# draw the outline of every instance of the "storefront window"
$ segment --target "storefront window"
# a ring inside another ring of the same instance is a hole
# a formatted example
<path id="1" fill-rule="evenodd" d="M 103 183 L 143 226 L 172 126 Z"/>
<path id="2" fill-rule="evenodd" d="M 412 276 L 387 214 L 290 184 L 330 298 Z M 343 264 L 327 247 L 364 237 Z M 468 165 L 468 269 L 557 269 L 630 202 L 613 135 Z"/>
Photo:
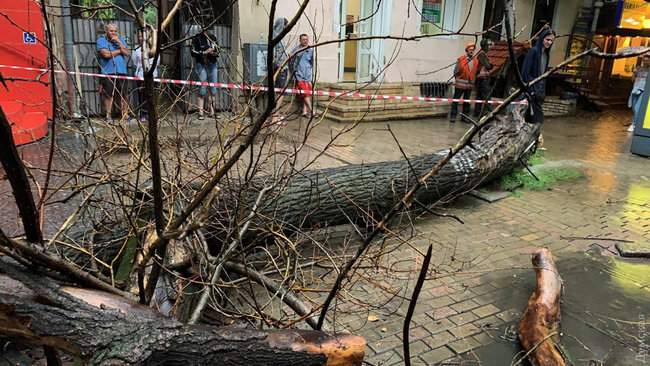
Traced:
<path id="1" fill-rule="evenodd" d="M 636 58 L 626 58 L 616 59 L 613 64 L 612 72 L 611 75 L 617 77 L 632 78 L 640 58 L 634 57 Z M 644 37 L 618 37 L 617 52 L 621 50 L 622 48 L 646 46 L 648 43 L 648 38 Z"/>
<path id="2" fill-rule="evenodd" d="M 642 29 L 650 29 L 650 4 L 643 0 L 627 0 L 619 2 L 619 6 L 620 18 L 618 26 L 620 28 L 641 30 Z"/>

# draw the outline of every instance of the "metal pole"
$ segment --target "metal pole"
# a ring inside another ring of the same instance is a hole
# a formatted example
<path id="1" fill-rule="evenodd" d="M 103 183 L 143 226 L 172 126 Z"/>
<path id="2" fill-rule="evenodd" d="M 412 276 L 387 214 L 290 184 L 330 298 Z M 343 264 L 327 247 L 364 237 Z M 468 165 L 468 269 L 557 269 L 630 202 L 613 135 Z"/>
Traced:
<path id="1" fill-rule="evenodd" d="M 70 0 L 61 0 L 61 11 L 63 23 L 64 52 L 66 68 L 68 70 L 75 70 L 74 59 L 74 55 L 73 31 L 70 8 Z M 70 76 L 66 77 L 68 106 L 70 113 L 73 117 L 78 117 L 79 113 L 77 103 L 75 89 L 73 84 L 74 82 Z"/>

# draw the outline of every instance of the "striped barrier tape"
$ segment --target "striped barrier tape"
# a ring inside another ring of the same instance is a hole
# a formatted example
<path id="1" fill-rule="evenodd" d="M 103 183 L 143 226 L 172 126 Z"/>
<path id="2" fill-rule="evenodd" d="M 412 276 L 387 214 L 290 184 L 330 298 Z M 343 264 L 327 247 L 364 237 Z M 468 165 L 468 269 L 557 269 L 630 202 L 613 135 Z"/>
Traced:
<path id="1" fill-rule="evenodd" d="M 319 96 L 340 97 L 355 98 L 373 100 L 393 100 L 414 101 L 437 102 L 445 102 L 499 104 L 505 103 L 502 100 L 481 100 L 473 99 L 451 98 L 411 96 L 392 95 L 370 94 L 362 93 L 354 91 L 344 92 L 339 92 L 320 90 L 307 91 L 294 88 L 274 88 L 274 92 L 288 94 L 315 95 Z M 165 84 L 206 86 L 224 89 L 257 90 L 265 91 L 269 88 L 260 85 L 252 84 L 246 84 L 224 83 L 218 82 L 214 83 L 188 80 L 183 80 L 160 78 L 154 78 L 154 82 Z M 55 73 L 71 74 L 76 75 L 94 77 L 126 80 L 143 81 L 144 79 L 140 77 L 117 75 L 108 75 L 96 73 L 78 72 L 71 72 L 63 70 L 54 70 Z M 0 64 L 0 69 L 24 70 L 29 71 L 36 71 L 44 73 L 52 71 L 50 69 L 5 65 Z M 512 101 L 511 104 L 527 104 L 527 100 Z"/>

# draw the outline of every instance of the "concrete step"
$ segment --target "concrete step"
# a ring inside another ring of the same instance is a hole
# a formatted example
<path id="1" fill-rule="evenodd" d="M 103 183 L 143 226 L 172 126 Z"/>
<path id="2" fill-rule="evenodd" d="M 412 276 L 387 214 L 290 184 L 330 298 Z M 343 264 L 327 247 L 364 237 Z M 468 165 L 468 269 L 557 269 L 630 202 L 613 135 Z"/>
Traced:
<path id="1" fill-rule="evenodd" d="M 434 108 L 441 103 L 423 102 L 404 102 L 400 103 L 390 103 L 354 104 L 350 105 L 348 104 L 330 103 L 320 104 L 329 107 L 329 109 L 344 113 L 346 112 L 387 111 L 395 111 L 415 109 L 429 109 Z"/>
<path id="2" fill-rule="evenodd" d="M 338 122 L 356 122 L 361 119 L 364 122 L 376 122 L 394 120 L 401 120 L 426 118 L 445 117 L 448 113 L 448 108 L 437 109 L 404 111 L 396 111 L 392 113 L 370 113 L 366 114 L 360 113 L 351 113 L 343 114 L 327 113 L 328 118 Z"/>

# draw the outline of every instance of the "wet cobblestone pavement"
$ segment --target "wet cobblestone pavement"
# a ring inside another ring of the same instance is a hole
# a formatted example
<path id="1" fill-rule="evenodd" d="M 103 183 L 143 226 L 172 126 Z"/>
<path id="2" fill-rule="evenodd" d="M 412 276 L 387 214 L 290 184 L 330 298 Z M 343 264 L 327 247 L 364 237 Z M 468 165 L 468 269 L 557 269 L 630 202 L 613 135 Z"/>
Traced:
<path id="1" fill-rule="evenodd" d="M 630 133 L 625 131 L 631 117 L 627 112 L 607 111 L 600 114 L 585 114 L 575 118 L 548 119 L 543 129 L 545 153 L 549 165 L 572 167 L 583 172 L 586 178 L 556 185 L 545 191 L 528 191 L 491 204 L 466 196 L 447 207 L 449 212 L 463 219 L 464 225 L 449 219 L 427 217 L 416 221 L 416 233 L 410 246 L 395 244 L 395 250 L 380 258 L 381 268 L 389 268 L 393 271 L 365 269 L 358 272 L 349 296 L 357 301 L 339 302 L 334 329 L 344 329 L 365 336 L 368 342 L 367 361 L 374 365 L 402 365 L 402 326 L 414 282 L 428 244 L 434 245 L 433 270 L 422 291 L 411 326 L 410 349 L 413 365 L 510 365 L 519 349 L 516 339 L 516 325 L 535 284 L 535 276 L 530 263 L 530 253 L 537 247 L 548 247 L 553 251 L 566 286 L 563 296 L 563 344 L 575 365 L 643 365 L 642 361 L 650 363 L 647 353 L 649 338 L 644 331 L 650 316 L 650 260 L 625 260 L 615 256 L 617 239 L 648 243 L 650 239 L 650 159 L 629 154 Z M 383 124 L 363 124 L 327 153 L 340 164 L 399 159 L 401 154 Z M 467 129 L 466 125 L 450 125 L 444 120 L 390 122 L 392 129 L 408 154 L 415 155 L 451 145 Z M 324 126 L 313 138 L 314 147 L 342 125 L 332 123 Z M 360 301 L 366 310 L 357 314 L 352 311 Z"/>
<path id="2" fill-rule="evenodd" d="M 529 191 L 489 204 L 467 195 L 444 209 L 461 218 L 464 225 L 450 219 L 423 216 L 415 219 L 415 231 L 409 245 L 386 243 L 393 249 L 375 260 L 380 266 L 366 266 L 356 273 L 346 297 L 354 300 L 339 302 L 330 314 L 333 322 L 329 330 L 345 330 L 364 336 L 367 341 L 367 361 L 374 365 L 402 364 L 402 325 L 415 278 L 428 244 L 435 245 L 432 269 L 422 291 L 411 326 L 410 347 L 413 364 L 478 365 L 509 365 L 518 351 L 514 328 L 535 284 L 535 278 L 530 263 L 530 253 L 537 247 L 548 247 L 553 251 L 566 286 L 562 304 L 564 343 L 575 365 L 643 365 L 641 358 L 650 363 L 647 353 L 650 341 L 647 330 L 650 314 L 650 260 L 622 260 L 615 255 L 617 240 L 650 242 L 650 159 L 629 154 L 629 113 L 606 111 L 600 114 L 582 114 L 577 117 L 548 119 L 543 130 L 548 163 L 580 169 L 586 178 L 556 185 L 545 191 Z M 320 167 L 400 159 L 401 153 L 383 123 L 362 123 L 357 129 L 341 137 L 313 166 Z M 468 126 L 461 123 L 450 125 L 446 120 L 390 121 L 391 128 L 409 156 L 451 146 Z M 0 181 L 0 225 L 11 235 L 18 234 L 19 228 L 8 182 Z M 302 152 L 305 162 L 315 156 L 334 131 L 340 131 L 346 125 L 324 121 L 307 141 L 308 149 Z M 21 148 L 27 162 L 35 166 L 42 166 L 48 151 L 47 143 L 43 142 Z M 301 138 L 297 122 L 292 120 L 278 135 L 284 143 Z M 45 215 L 66 217 L 60 206 L 51 206 Z M 325 295 L 317 293 L 309 296 L 318 304 Z M 48 222 L 47 233 L 55 229 L 56 219 Z M 74 146 L 74 138 L 59 141 Z"/>

